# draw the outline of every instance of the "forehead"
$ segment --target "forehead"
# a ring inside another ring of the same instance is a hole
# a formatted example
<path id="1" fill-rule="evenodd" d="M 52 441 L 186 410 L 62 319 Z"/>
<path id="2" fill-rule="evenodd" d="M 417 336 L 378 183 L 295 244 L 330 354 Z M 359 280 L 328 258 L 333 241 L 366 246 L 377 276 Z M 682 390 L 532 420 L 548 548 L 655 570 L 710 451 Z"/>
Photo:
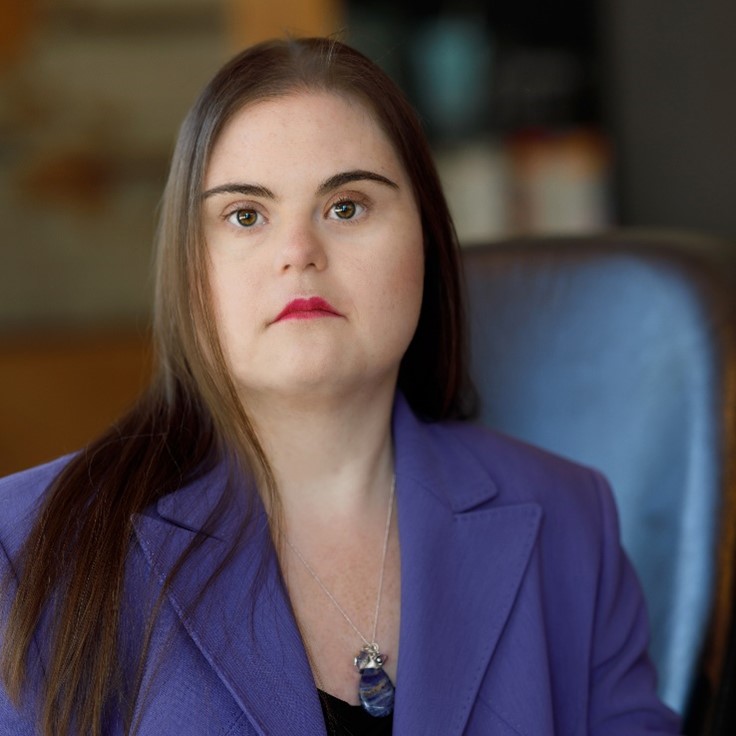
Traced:
<path id="1" fill-rule="evenodd" d="M 292 165 L 299 168 L 308 163 L 314 167 L 360 165 L 364 168 L 389 167 L 404 172 L 391 142 L 367 105 L 356 98 L 331 92 L 313 91 L 299 91 L 275 98 L 248 104 L 238 110 L 226 123 L 213 145 L 206 172 L 206 187 L 213 184 L 212 178 L 235 174 L 234 169 L 247 166 L 256 170 L 282 165 Z"/>

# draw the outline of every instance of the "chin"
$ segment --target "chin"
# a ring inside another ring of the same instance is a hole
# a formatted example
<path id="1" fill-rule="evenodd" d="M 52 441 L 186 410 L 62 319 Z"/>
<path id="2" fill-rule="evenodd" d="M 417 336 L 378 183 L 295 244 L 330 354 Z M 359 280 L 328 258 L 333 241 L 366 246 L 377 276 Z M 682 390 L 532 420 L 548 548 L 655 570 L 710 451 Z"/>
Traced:
<path id="1" fill-rule="evenodd" d="M 334 366 L 332 371 L 318 372 L 300 371 L 298 375 L 286 376 L 279 376 L 280 380 L 275 380 L 277 376 L 272 376 L 270 382 L 255 386 L 251 383 L 247 388 L 240 389 L 246 405 L 249 398 L 272 403 L 287 402 L 295 407 L 314 404 L 324 408 L 336 401 L 344 403 L 368 391 L 372 394 L 380 391 L 382 387 L 388 387 L 392 392 L 395 385 L 395 375 L 365 376 L 348 375 L 335 371 Z"/>

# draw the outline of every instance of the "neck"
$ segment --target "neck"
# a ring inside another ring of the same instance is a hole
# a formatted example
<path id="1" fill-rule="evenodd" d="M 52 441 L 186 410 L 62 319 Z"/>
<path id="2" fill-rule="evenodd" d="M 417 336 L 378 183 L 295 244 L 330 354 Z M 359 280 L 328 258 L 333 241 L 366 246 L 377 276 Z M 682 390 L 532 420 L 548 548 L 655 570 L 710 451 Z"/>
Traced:
<path id="1" fill-rule="evenodd" d="M 390 391 L 357 393 L 331 401 L 321 397 L 315 400 L 297 400 L 293 397 L 267 401 L 249 400 L 247 407 L 272 468 L 278 487 L 287 529 L 292 528 L 291 520 L 330 525 L 337 523 L 350 525 L 352 520 L 371 518 L 385 514 L 393 473 L 393 456 L 391 432 L 391 418 L 394 388 Z"/>

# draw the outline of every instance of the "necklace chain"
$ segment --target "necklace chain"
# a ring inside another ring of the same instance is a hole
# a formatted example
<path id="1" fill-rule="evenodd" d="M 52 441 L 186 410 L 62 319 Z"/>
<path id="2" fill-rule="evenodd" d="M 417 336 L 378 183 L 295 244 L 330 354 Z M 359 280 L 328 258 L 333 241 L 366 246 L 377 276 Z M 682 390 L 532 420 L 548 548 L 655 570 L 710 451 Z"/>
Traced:
<path id="1" fill-rule="evenodd" d="M 395 490 L 395 474 L 392 479 L 387 517 L 384 535 L 382 558 L 376 603 L 373 620 L 372 637 L 370 641 L 359 630 L 352 620 L 301 553 L 285 536 L 285 540 L 305 568 L 346 621 L 357 634 L 367 647 L 376 646 L 376 636 L 381 602 L 388 543 L 391 523 Z"/>

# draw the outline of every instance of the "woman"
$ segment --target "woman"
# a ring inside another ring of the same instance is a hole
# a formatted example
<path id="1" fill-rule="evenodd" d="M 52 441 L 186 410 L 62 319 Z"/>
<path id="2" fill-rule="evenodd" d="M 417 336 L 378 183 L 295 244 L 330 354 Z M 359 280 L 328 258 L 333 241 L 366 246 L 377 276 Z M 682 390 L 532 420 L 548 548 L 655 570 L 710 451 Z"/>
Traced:
<path id="1" fill-rule="evenodd" d="M 473 412 L 463 353 L 463 321 L 455 235 L 427 146 L 413 112 L 387 77 L 362 55 L 335 41 L 312 39 L 261 44 L 233 59 L 208 84 L 182 126 L 164 198 L 159 232 L 154 333 L 159 363 L 151 389 L 118 425 L 80 454 L 7 479 L 0 485 L 4 631 L 0 731 L 11 734 L 380 734 L 676 734 L 678 721 L 655 697 L 642 598 L 619 544 L 611 495 L 598 474 L 462 422 Z"/>

